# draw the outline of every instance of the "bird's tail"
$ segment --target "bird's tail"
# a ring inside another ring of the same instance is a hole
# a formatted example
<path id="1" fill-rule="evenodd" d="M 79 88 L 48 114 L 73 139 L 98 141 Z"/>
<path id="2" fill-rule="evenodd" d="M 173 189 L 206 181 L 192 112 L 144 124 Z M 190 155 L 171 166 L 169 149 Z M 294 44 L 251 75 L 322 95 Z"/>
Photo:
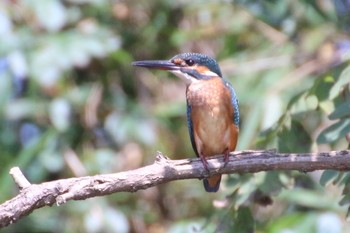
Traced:
<path id="1" fill-rule="evenodd" d="M 221 176 L 222 175 L 216 175 L 214 176 L 203 180 L 204 187 L 207 192 L 217 192 L 220 186 Z"/>

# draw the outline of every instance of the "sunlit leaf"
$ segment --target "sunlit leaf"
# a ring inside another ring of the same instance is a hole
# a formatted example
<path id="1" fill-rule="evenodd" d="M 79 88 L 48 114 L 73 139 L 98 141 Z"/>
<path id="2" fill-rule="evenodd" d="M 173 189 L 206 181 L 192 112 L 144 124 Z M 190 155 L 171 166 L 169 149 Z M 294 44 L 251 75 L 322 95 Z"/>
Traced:
<path id="1" fill-rule="evenodd" d="M 349 66 L 344 70 L 343 70 L 340 76 L 336 82 L 333 86 L 330 91 L 330 98 L 333 99 L 337 96 L 339 95 L 342 90 L 343 86 L 350 83 L 350 66 Z"/>
<path id="2" fill-rule="evenodd" d="M 279 233 L 284 231 L 287 229 L 292 229 L 296 226 L 298 225 L 305 219 L 306 215 L 307 214 L 295 213 L 294 214 L 290 214 L 282 216 L 281 217 L 276 219 L 272 222 L 270 222 L 266 229 L 268 230 L 265 232 L 274 233 Z"/>
<path id="3" fill-rule="evenodd" d="M 77 31 L 70 31 L 62 32 L 59 34 L 48 35 L 44 38 L 37 41 L 38 46 L 30 55 L 29 61 L 30 69 L 30 74 L 43 86 L 49 87 L 55 85 L 62 77 L 65 71 L 74 67 L 78 67 L 82 68 L 88 65 L 93 57 L 101 58 L 114 51 L 120 47 L 120 39 L 109 31 L 104 29 L 95 29 L 97 30 L 90 33 L 84 33 Z"/>
<path id="4" fill-rule="evenodd" d="M 263 108 L 265 111 L 262 112 L 262 116 L 261 117 L 263 118 L 262 125 L 262 129 L 267 129 L 277 122 L 277 121 L 280 117 L 282 114 L 283 109 L 282 111 L 283 106 L 281 101 L 280 96 L 275 93 L 270 94 L 264 98 L 264 102 L 263 103 L 264 107 Z"/>
<path id="5" fill-rule="evenodd" d="M 58 153 L 57 154 L 56 148 L 47 148 L 46 150 L 39 155 L 39 159 L 42 165 L 49 171 L 53 173 L 61 171 L 61 170 L 64 166 L 64 162 L 62 154 Z"/>
<path id="6" fill-rule="evenodd" d="M 65 99 L 61 98 L 57 99 L 56 99 L 51 103 L 49 111 L 50 118 L 53 125 L 60 131 L 66 131 L 70 125 L 71 109 L 70 104 Z"/>
<path id="7" fill-rule="evenodd" d="M 318 100 L 316 96 L 314 95 L 308 95 L 305 93 L 304 95 L 300 96 L 300 98 L 292 105 L 291 109 L 291 113 L 296 114 L 304 112 L 311 110 L 315 110 L 317 108 L 318 104 Z"/>
<path id="8" fill-rule="evenodd" d="M 204 220 L 199 220 L 193 219 L 192 221 L 188 220 L 179 221 L 172 225 L 167 232 L 172 233 L 178 233 L 187 232 L 191 233 L 200 232 L 206 233 L 215 232 L 215 230 L 216 226 L 213 224 L 209 224 Z"/>
<path id="9" fill-rule="evenodd" d="M 62 28 L 67 20 L 66 17 L 66 10 L 64 6 L 61 1 L 57 0 L 45 0 L 39 4 L 35 3 L 32 4 L 34 8 L 40 23 L 42 25 L 48 30 L 51 31 L 57 31 Z"/>
<path id="10" fill-rule="evenodd" d="M 17 99 L 19 100 L 15 100 L 6 106 L 5 113 L 8 118 L 14 120 L 16 120 L 24 118 L 32 118 L 37 117 L 44 116 L 47 114 L 45 113 L 46 103 L 43 101 L 37 101 L 29 99 Z"/>
<path id="11" fill-rule="evenodd" d="M 12 23 L 10 18 L 6 11 L 1 11 L 0 14 L 0 34 L 4 36 L 8 34 L 12 31 Z"/>
<path id="12" fill-rule="evenodd" d="M 320 110 L 321 108 L 323 112 L 324 111 L 327 114 L 332 112 L 333 110 L 334 112 L 334 101 L 328 100 L 326 100 L 319 103 Z"/>
<path id="13" fill-rule="evenodd" d="M 17 78 L 23 78 L 27 77 L 28 73 L 28 65 L 25 57 L 23 52 L 21 51 L 13 51 L 8 57 L 9 66 L 10 66 L 13 73 Z"/>
<path id="14" fill-rule="evenodd" d="M 113 232 L 126 233 L 130 232 L 130 225 L 126 216 L 123 212 L 115 208 L 111 207 L 108 207 L 104 209 L 104 215 L 103 213 L 104 219 L 104 225 L 106 229 Z"/>
<path id="15" fill-rule="evenodd" d="M 97 205 L 92 205 L 88 211 L 84 216 L 84 225 L 85 231 L 101 232 L 105 232 L 107 231 L 125 233 L 130 232 L 130 228 L 129 223 L 124 213 L 119 210 L 115 208 L 112 208 L 104 204 L 103 206 Z M 102 209 L 103 207 L 103 214 L 99 214 Z"/>
<path id="16" fill-rule="evenodd" d="M 298 205 L 311 208 L 322 209 L 337 209 L 341 208 L 336 204 L 338 203 L 334 202 L 333 198 L 320 195 L 320 193 L 316 191 L 307 190 L 299 189 L 296 189 L 292 190 L 284 190 L 280 193 L 279 197 L 284 200 L 294 203 Z"/>

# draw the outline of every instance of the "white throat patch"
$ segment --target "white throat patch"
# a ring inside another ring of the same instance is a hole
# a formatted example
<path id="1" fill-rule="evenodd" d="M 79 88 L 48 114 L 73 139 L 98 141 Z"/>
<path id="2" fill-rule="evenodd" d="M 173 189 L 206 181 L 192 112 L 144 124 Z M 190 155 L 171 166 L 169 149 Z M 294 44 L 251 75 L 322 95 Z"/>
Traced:
<path id="1" fill-rule="evenodd" d="M 179 70 L 172 70 L 174 71 L 170 71 L 178 77 L 185 81 L 188 84 L 196 82 L 200 81 L 199 80 L 195 78 L 188 74 L 184 73 Z M 202 75 L 208 76 L 215 77 L 219 76 L 217 74 L 209 70 L 208 71 L 204 71 L 206 72 Z"/>
<path id="2" fill-rule="evenodd" d="M 176 70 L 172 70 L 174 71 L 170 71 L 178 77 L 185 81 L 188 84 L 195 82 L 198 82 L 198 80 L 190 75 L 189 75 L 185 73 L 180 72 L 182 71 Z"/>

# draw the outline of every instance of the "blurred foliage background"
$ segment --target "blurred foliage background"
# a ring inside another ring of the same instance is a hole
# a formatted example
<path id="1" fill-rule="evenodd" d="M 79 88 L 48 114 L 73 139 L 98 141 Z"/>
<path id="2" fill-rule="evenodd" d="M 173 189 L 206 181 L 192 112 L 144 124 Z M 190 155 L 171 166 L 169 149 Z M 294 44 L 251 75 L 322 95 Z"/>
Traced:
<path id="1" fill-rule="evenodd" d="M 0 182 L 0 203 L 13 197 L 18 191 L 8 172 L 12 166 L 19 166 L 31 182 L 36 183 L 70 177 L 124 171 L 153 163 L 157 149 L 173 159 L 194 157 L 187 131 L 185 112 L 185 84 L 168 73 L 131 67 L 130 63 L 135 60 L 167 59 L 180 52 L 201 52 L 217 58 L 225 76 L 234 86 L 239 97 L 242 121 L 238 149 L 276 149 L 281 152 L 315 152 L 348 149 L 350 137 L 350 96 L 349 92 L 350 72 L 350 2 L 346 0 L 284 0 L 169 1 L 45 0 L 2 0 L 0 4 L 0 139 L 1 159 Z M 205 193 L 201 181 L 191 180 L 173 182 L 135 193 L 122 193 L 40 209 L 13 225 L 6 228 L 3 232 L 168 232 L 172 233 L 185 232 L 298 232 L 337 233 L 350 231 L 350 224 L 346 221 L 350 196 L 350 175 L 333 171 L 307 173 L 274 171 L 254 174 L 236 174 L 225 176 L 220 191 L 214 194 Z"/>

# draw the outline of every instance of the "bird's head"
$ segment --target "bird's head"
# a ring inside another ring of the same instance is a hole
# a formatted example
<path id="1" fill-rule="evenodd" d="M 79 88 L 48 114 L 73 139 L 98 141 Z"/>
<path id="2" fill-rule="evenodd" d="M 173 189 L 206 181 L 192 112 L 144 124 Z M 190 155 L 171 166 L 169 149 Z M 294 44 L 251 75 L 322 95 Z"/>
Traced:
<path id="1" fill-rule="evenodd" d="M 132 65 L 137 66 L 156 69 L 165 70 L 169 71 L 173 73 L 179 77 L 186 80 L 188 83 L 195 82 L 201 80 L 206 80 L 210 79 L 214 77 L 222 77 L 220 69 L 216 61 L 212 58 L 208 56 L 202 54 L 196 53 L 184 53 L 175 56 L 169 60 L 159 60 L 137 61 L 132 63 Z"/>

